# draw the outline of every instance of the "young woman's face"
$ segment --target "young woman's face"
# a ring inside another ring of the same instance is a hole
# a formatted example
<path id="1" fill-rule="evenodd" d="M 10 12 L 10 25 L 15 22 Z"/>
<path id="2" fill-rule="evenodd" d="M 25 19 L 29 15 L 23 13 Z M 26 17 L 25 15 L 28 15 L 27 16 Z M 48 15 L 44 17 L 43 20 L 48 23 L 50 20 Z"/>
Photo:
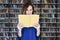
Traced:
<path id="1" fill-rule="evenodd" d="M 32 15 L 33 10 L 31 5 L 29 5 L 26 11 L 26 15 Z"/>

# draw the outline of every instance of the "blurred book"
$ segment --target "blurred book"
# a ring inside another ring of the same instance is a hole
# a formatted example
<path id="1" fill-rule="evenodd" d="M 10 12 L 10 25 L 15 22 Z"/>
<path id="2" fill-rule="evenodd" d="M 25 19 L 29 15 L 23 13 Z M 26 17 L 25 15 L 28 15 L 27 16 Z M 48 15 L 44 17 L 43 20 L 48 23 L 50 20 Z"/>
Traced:
<path id="1" fill-rule="evenodd" d="M 21 3 L 26 3 L 26 2 L 29 2 L 29 0 L 21 0 Z M 30 1 L 31 1 L 31 0 Z"/>
<path id="2" fill-rule="evenodd" d="M 0 3 L 2 3 L 2 0 L 0 0 Z"/>
<path id="3" fill-rule="evenodd" d="M 8 0 L 1 0 L 3 4 L 4 3 L 8 3 Z"/>
<path id="4" fill-rule="evenodd" d="M 12 3 L 17 3 L 17 0 L 12 0 Z"/>
<path id="5" fill-rule="evenodd" d="M 47 4 L 48 3 L 47 0 L 44 0 L 44 3 Z M 48 8 L 48 5 L 45 5 L 45 8 Z"/>
<path id="6" fill-rule="evenodd" d="M 20 24 L 21 22 L 24 26 L 25 27 L 32 26 L 38 23 L 39 19 L 39 15 L 18 15 L 18 19 Z"/>

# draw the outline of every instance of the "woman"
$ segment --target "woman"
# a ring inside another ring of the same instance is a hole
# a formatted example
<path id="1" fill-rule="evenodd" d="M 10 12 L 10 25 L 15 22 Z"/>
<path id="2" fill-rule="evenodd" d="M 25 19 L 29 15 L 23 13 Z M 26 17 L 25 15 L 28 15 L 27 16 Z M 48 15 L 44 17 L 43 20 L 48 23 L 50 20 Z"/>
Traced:
<path id="1" fill-rule="evenodd" d="M 23 27 L 23 24 L 19 23 L 18 23 L 17 27 L 18 29 L 18 33 L 19 39 L 17 40 L 39 40 L 37 38 L 40 34 L 40 27 L 39 23 L 37 23 L 31 27 Z M 31 3 L 27 3 L 23 6 L 22 13 L 22 14 L 29 15 L 35 14 L 34 13 L 34 8 L 32 4 Z"/>

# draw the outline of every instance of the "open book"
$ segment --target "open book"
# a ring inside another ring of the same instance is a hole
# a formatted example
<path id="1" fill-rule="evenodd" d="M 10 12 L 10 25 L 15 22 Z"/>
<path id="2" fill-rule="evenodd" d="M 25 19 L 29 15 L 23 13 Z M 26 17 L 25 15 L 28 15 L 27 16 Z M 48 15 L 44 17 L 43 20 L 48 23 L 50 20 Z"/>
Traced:
<path id="1" fill-rule="evenodd" d="M 28 27 L 26 26 L 32 26 L 38 23 L 39 19 L 39 15 L 18 15 L 18 20 L 20 24 L 21 22 L 24 26 Z"/>

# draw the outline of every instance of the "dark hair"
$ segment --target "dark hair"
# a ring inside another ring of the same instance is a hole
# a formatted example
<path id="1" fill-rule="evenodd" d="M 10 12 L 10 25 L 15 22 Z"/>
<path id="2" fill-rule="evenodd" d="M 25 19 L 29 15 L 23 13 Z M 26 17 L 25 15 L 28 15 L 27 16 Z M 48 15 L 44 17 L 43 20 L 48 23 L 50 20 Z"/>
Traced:
<path id="1" fill-rule="evenodd" d="M 27 8 L 31 5 L 33 10 L 32 14 L 34 14 L 34 7 L 31 3 L 27 3 L 25 4 L 24 4 L 22 9 L 21 14 L 26 14 L 26 12 Z"/>

